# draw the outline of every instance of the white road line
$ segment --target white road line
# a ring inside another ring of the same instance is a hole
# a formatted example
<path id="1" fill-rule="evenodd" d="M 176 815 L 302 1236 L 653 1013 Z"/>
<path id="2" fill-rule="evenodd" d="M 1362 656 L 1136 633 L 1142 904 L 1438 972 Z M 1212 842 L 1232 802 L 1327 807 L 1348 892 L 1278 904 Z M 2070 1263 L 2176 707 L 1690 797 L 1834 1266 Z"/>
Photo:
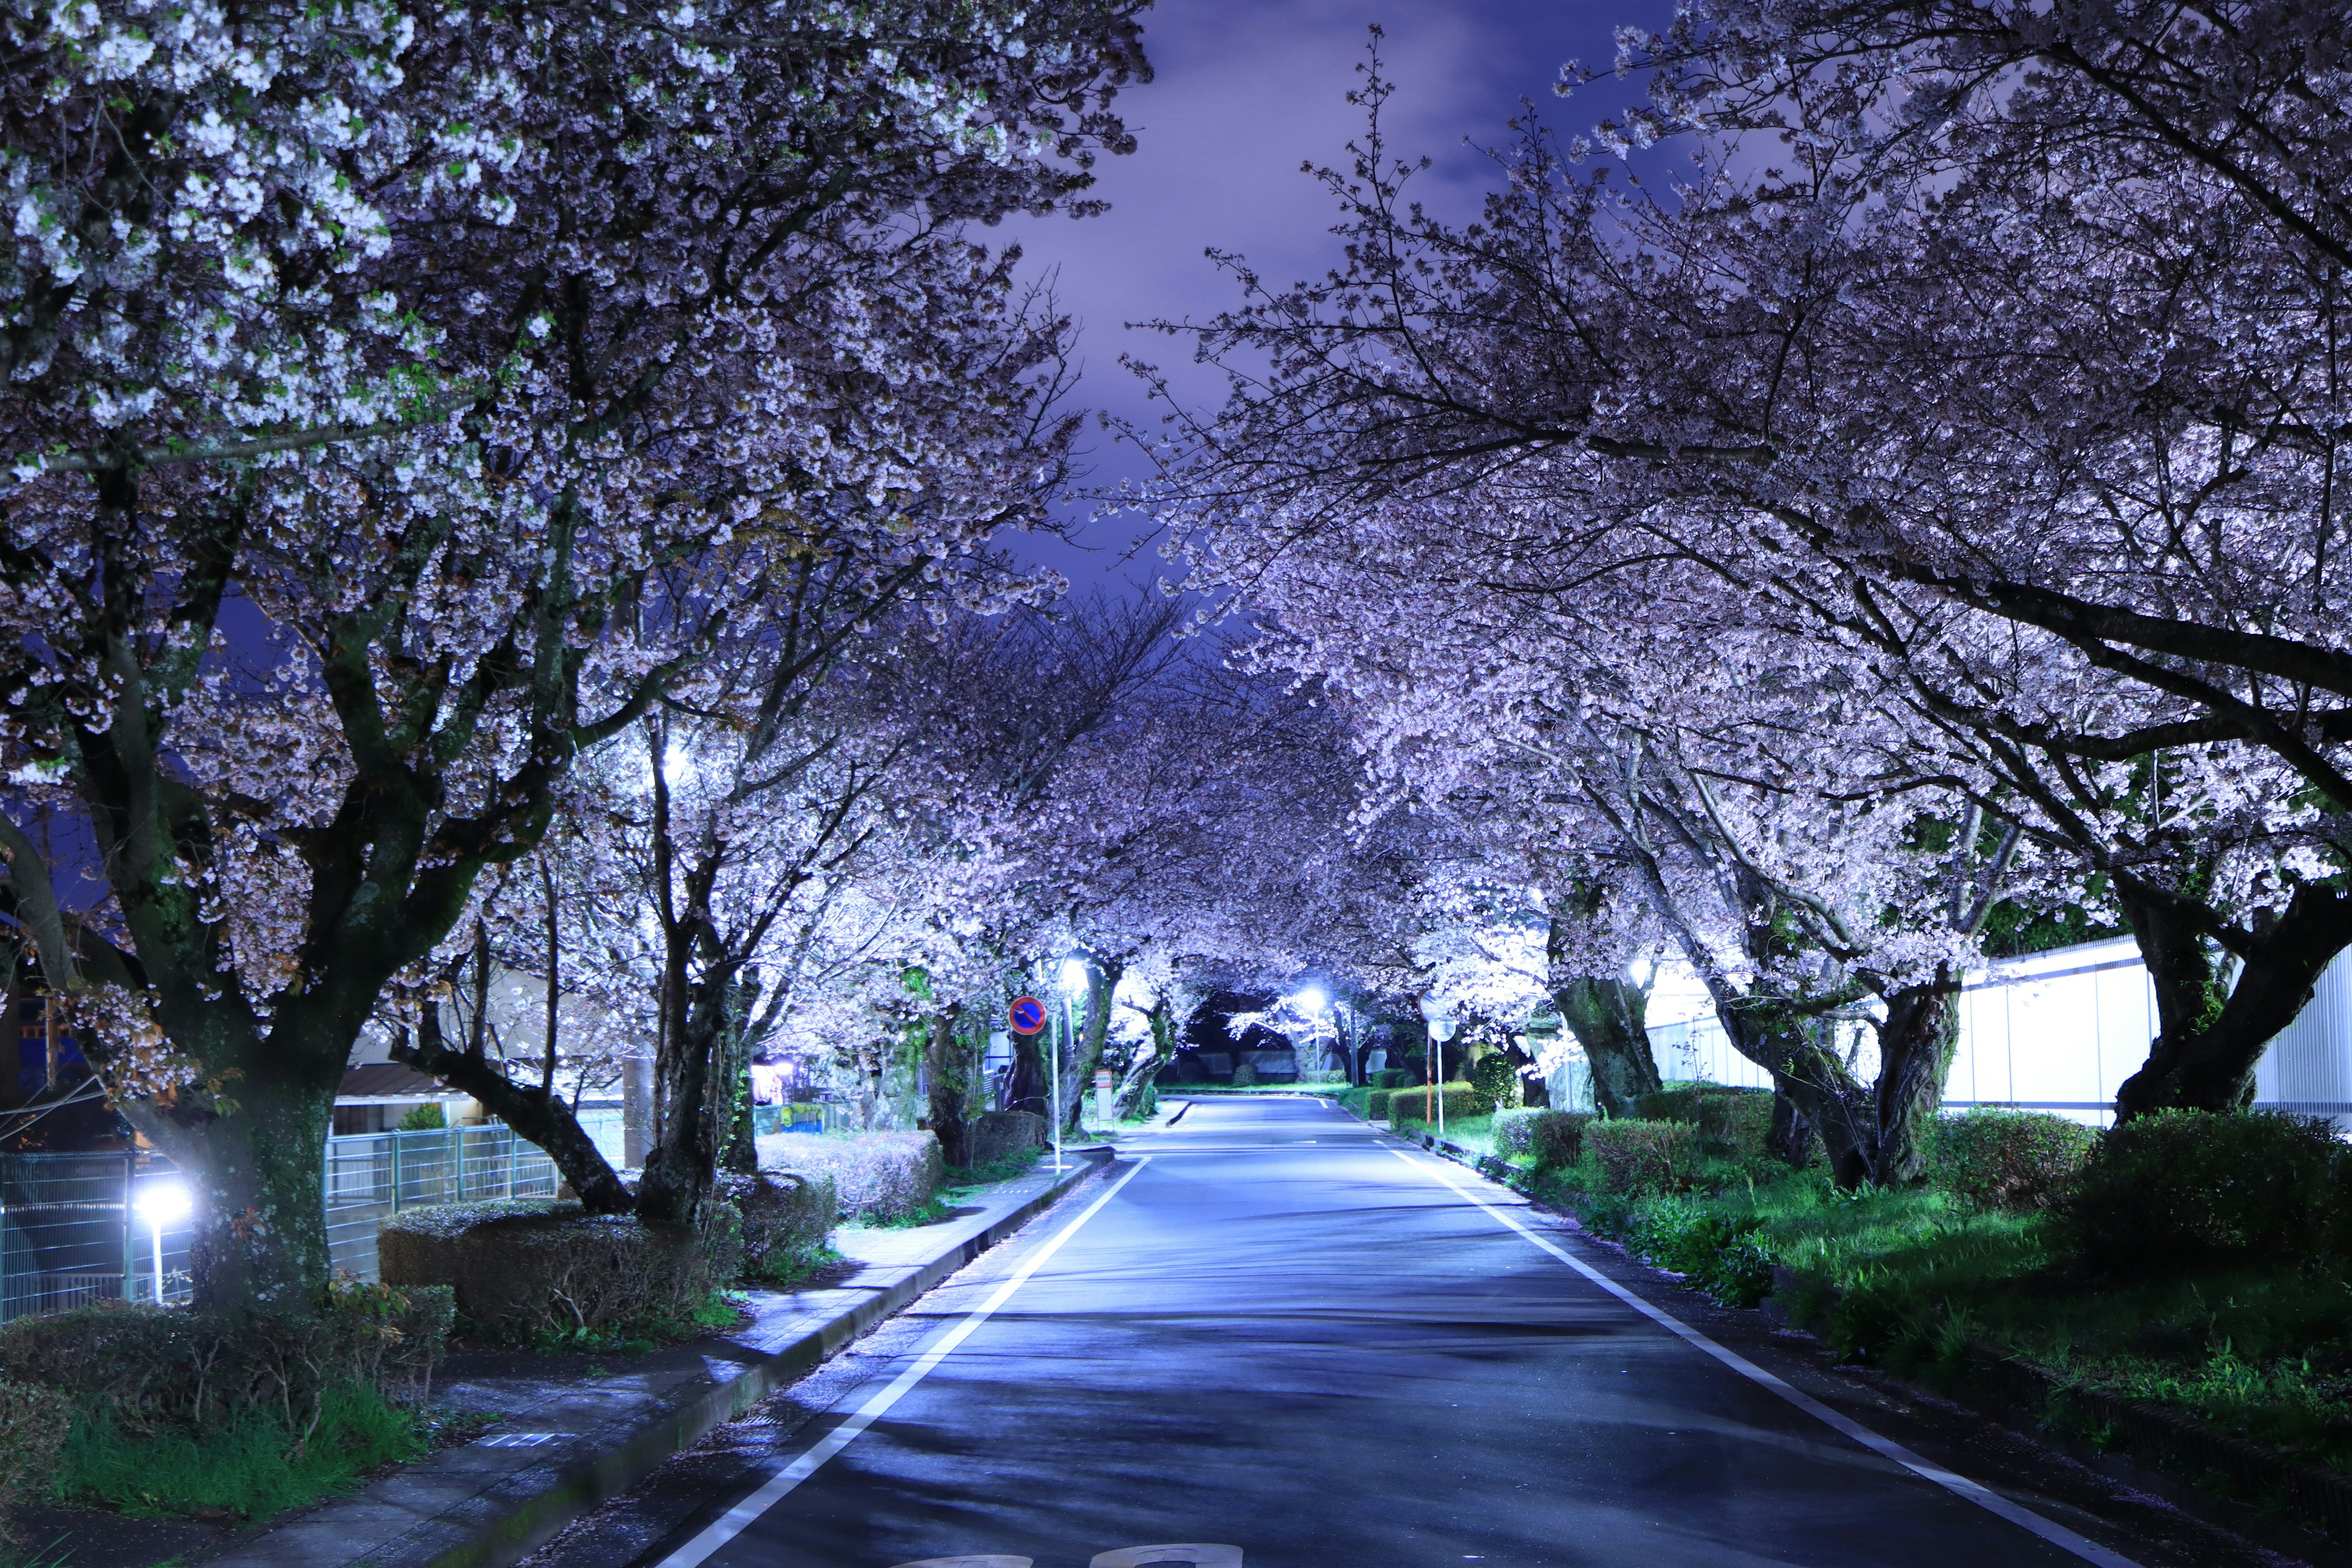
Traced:
<path id="1" fill-rule="evenodd" d="M 1730 1369 L 1775 1394 L 1858 1444 L 2080 1559 L 2105 1568 L 2141 1568 L 2137 1563 L 1929 1460 L 1824 1405 L 1619 1284 L 1505 1211 L 1456 1183 L 1445 1170 L 1391 1146 L 1388 1151 L 1412 1167 L 1429 1175 L 1604 1290 Z"/>
<path id="2" fill-rule="evenodd" d="M 1085 1224 L 1111 1201 L 1150 1159 L 1142 1157 L 1076 1218 L 1031 1257 L 982 1304 L 938 1338 L 920 1357 L 854 1414 L 675 1552 L 661 1561 L 659 1568 L 697 1568 L 803 1483 L 881 1417 L 963 1342 Z"/>

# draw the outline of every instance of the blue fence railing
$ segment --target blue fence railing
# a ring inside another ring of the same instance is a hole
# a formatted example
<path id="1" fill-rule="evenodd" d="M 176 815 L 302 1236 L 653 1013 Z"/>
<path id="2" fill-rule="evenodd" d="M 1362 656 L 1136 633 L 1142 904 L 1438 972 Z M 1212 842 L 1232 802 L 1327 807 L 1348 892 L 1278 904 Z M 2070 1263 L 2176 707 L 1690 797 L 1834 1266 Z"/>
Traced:
<path id="1" fill-rule="evenodd" d="M 148 1197 L 174 1179 L 169 1162 L 141 1153 L 0 1153 L 0 1321 L 115 1298 L 180 1302 L 187 1298 L 189 1228 L 184 1217 L 152 1223 L 162 1212 Z M 403 1209 L 482 1198 L 552 1196 L 560 1178 L 549 1156 L 501 1124 L 432 1131 L 338 1136 L 328 1140 L 324 1156 L 326 1221 L 334 1268 L 369 1280 L 376 1276 L 376 1230 L 384 1219 Z M 608 1160 L 618 1165 L 623 1158 L 623 1126 L 617 1114 L 580 1118 Z"/>

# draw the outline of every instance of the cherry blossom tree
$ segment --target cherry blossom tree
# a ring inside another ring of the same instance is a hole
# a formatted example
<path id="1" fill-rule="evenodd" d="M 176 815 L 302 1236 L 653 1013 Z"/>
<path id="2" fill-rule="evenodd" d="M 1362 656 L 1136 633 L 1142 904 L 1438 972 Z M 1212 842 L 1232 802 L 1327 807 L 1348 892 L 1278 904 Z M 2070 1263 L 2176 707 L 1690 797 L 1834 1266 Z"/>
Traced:
<path id="1" fill-rule="evenodd" d="M 1367 523 L 1469 504 L 1473 569 L 1425 556 L 1441 580 L 1507 562 L 1523 595 L 1563 596 L 1679 561 L 1790 641 L 1848 658 L 1888 698 L 1890 776 L 1925 778 L 2077 864 L 2090 892 L 2113 899 L 2148 957 L 2161 1031 L 2118 1109 L 2239 1103 L 2258 1054 L 2352 935 L 2352 896 L 2344 892 L 2339 595 L 2330 184 L 2341 139 L 2332 111 L 2283 111 L 2336 58 L 2141 8 L 1927 14 L 1868 6 L 1759 9 L 1695 9 L 1666 40 L 1630 39 L 1631 60 L 1664 70 L 1657 102 L 1561 151 L 1533 132 L 1500 157 L 1505 185 L 1476 226 L 1450 227 L 1412 208 L 1376 119 L 1347 173 L 1328 174 L 1350 244 L 1348 265 L 1324 282 L 1277 291 L 1242 270 L 1254 302 L 1203 331 L 1202 352 L 1241 367 L 1230 405 L 1171 452 L 1171 498 L 1195 520 L 1204 583 L 1248 587 L 1328 540 L 1349 560 Z M 2204 106 L 2131 75 L 2149 26 L 2180 26 L 2184 57 L 2231 58 L 2229 89 Z M 1672 134 L 1699 158 L 1669 195 L 1577 162 Z M 2283 137 L 2241 168 L 2219 152 L 2221 125 Z M 2249 11 L 2296 37 L 2294 7 Z"/>
<path id="2" fill-rule="evenodd" d="M 11 247 L 8 531 L 0 584 L 16 698 L 2 743 L 93 825 L 111 897 L 99 919 L 71 921 L 11 814 L 5 905 L 38 947 L 45 982 L 71 999 L 118 1099 L 199 1189 L 194 1274 L 207 1302 L 299 1308 L 326 1279 L 318 1145 L 351 1043 L 394 976 L 427 960 L 466 914 L 484 868 L 525 857 L 544 834 L 574 758 L 635 730 L 752 612 L 805 578 L 843 583 L 875 615 L 915 587 L 943 585 L 994 528 L 1032 518 L 1067 432 L 1038 416 L 1061 343 L 1057 326 L 1023 312 L 1010 265 L 961 237 L 965 222 L 1077 202 L 1094 151 L 1128 144 L 1108 99 L 1142 68 L 1125 7 L 768 7 L 182 11 L 164 27 L 132 0 L 15 20 L 8 163 L 21 213 Z M 862 616 L 846 611 L 804 653 L 815 667 Z"/>

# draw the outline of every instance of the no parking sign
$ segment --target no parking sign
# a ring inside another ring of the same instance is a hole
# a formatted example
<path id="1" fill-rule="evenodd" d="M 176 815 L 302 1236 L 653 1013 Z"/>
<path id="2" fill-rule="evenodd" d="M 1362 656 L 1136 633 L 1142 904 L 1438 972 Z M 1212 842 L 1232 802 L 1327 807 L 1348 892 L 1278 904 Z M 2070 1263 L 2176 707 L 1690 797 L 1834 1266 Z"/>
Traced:
<path id="1" fill-rule="evenodd" d="M 1047 1016 L 1044 1005 L 1035 998 L 1024 995 L 1014 999 L 1011 1005 L 1009 1016 L 1011 1027 L 1013 1032 L 1025 1035 L 1034 1035 L 1045 1028 Z"/>

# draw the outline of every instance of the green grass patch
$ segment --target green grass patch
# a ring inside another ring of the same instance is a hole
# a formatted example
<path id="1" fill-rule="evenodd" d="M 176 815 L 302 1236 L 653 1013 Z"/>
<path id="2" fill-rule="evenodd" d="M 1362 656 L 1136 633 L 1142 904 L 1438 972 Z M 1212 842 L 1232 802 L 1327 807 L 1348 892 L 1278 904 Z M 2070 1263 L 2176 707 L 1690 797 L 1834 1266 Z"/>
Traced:
<path id="1" fill-rule="evenodd" d="M 257 1521 L 357 1489 L 366 1472 L 381 1466 L 415 1459 L 431 1449 L 434 1434 L 430 1420 L 365 1387 L 347 1387 L 324 1394 L 316 1427 L 300 1443 L 281 1412 L 249 1406 L 230 1422 L 213 1424 L 198 1433 L 169 1427 L 151 1433 L 133 1430 L 110 1411 L 78 1417 L 52 1493 L 58 1501 L 147 1518 L 198 1516 Z"/>
<path id="2" fill-rule="evenodd" d="M 714 1289 L 693 1310 L 677 1316 L 659 1315 L 631 1319 L 597 1327 L 530 1331 L 485 1324 L 460 1314 L 457 1323 L 459 1337 L 473 1343 L 547 1354 L 607 1352 L 638 1356 L 664 1345 L 701 1338 L 716 1331 L 735 1327 L 745 1321 L 749 1297 L 738 1290 Z"/>
<path id="3" fill-rule="evenodd" d="M 1821 1172 L 1777 1172 L 1750 1161 L 1709 1160 L 1699 1191 L 1679 1194 L 1608 1195 L 1589 1163 L 1521 1178 L 1528 1190 L 1578 1213 L 1590 1226 L 1731 1305 L 1752 1306 L 1767 1296 L 1848 1361 L 1883 1365 L 1937 1386 L 1967 1377 L 1973 1351 L 2018 1357 L 2082 1386 L 2177 1411 L 2296 1458 L 2352 1469 L 2352 1285 L 2339 1272 L 2291 1265 L 2186 1268 L 2120 1279 L 2087 1273 L 2064 1251 L 2054 1218 L 1990 1210 L 1935 1186 L 1840 1194 Z"/>

